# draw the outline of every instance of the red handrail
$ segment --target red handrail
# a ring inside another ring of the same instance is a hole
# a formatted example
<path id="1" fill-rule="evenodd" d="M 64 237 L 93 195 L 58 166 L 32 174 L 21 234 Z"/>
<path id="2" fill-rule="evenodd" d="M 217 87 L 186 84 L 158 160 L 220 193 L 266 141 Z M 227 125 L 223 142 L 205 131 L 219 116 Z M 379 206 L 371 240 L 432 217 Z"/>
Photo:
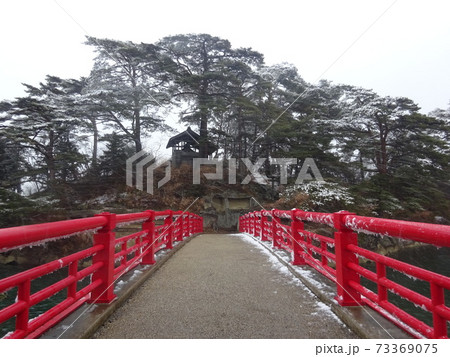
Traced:
<path id="1" fill-rule="evenodd" d="M 162 249 L 171 249 L 174 242 L 203 231 L 203 219 L 198 215 L 188 212 L 165 210 L 167 211 L 149 211 L 117 215 L 109 213 L 103 213 L 94 217 L 10 228 L 0 229 L 0 252 L 38 244 L 52 240 L 62 239 L 83 232 L 93 232 L 93 243 L 91 247 L 42 265 L 27 270 L 0 280 L 0 294 L 17 288 L 17 296 L 14 302 L 0 310 L 0 324 L 15 317 L 15 329 L 4 338 L 36 338 L 86 302 L 97 303 L 109 303 L 115 298 L 114 291 L 115 281 L 122 275 L 140 264 L 145 265 L 155 263 L 155 253 Z M 39 316 L 31 320 L 29 308 L 67 288 L 66 298 Z M 49 286 L 32 293 L 31 284 L 35 279 L 54 272 L 64 267 L 68 268 L 67 276 Z M 118 224 L 129 224 L 133 222 L 142 222 L 141 231 L 117 238 L 114 230 Z M 88 284 L 79 290 L 77 284 L 90 276 Z M 91 259 L 90 265 L 86 267 L 79 263 Z M 162 218 L 164 223 L 159 224 Z"/>
<path id="2" fill-rule="evenodd" d="M 292 265 L 309 265 L 337 283 L 337 300 L 342 307 L 366 304 L 414 336 L 420 338 L 448 338 L 447 324 L 450 320 L 450 308 L 445 301 L 445 290 L 450 291 L 450 278 L 359 247 L 357 232 L 402 238 L 443 247 L 450 247 L 450 226 L 358 216 L 349 212 L 326 213 L 309 212 L 296 209 L 289 211 L 278 210 L 249 212 L 239 218 L 239 230 L 259 238 L 263 241 L 272 241 L 273 248 L 289 250 L 292 254 Z M 388 268 L 426 282 L 430 285 L 430 296 L 425 296 L 389 279 L 385 273 Z M 389 299 L 388 290 L 432 314 L 433 322 L 431 327 L 392 303 Z M 304 222 L 313 222 L 327 225 L 335 228 L 334 237 L 323 236 L 304 229 Z M 376 272 L 371 271 L 359 265 L 359 257 L 375 262 Z M 376 292 L 363 286 L 360 281 L 361 276 L 377 285 Z M 289 219 L 290 225 L 280 222 Z"/>
<path id="3" fill-rule="evenodd" d="M 368 231 L 372 233 L 389 236 L 407 239 L 443 247 L 446 246 L 450 246 L 450 231 L 449 226 L 433 224 L 395 220 L 368 217 L 353 215 L 347 215 L 345 221 L 345 225 L 350 229 L 361 232 Z"/>
<path id="4" fill-rule="evenodd" d="M 35 244 L 40 244 L 49 239 L 57 237 L 62 237 L 71 235 L 85 231 L 102 227 L 106 222 L 106 218 L 98 216 L 87 218 L 70 220 L 47 223 L 8 228 L 0 229 L 0 253 L 15 248 L 29 246 Z"/>

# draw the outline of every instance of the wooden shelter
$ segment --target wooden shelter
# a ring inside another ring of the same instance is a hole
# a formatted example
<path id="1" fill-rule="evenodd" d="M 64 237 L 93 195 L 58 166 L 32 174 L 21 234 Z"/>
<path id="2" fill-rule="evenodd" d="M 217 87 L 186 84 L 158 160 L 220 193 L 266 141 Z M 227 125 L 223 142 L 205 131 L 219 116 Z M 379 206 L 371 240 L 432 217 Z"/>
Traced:
<path id="1" fill-rule="evenodd" d="M 200 151 L 199 149 L 201 140 L 200 135 L 196 133 L 189 127 L 185 131 L 178 134 L 170 138 L 166 147 L 167 148 L 172 148 L 172 165 L 177 168 L 183 164 L 187 164 L 192 165 L 192 160 L 195 158 L 200 158 Z M 208 142 L 208 156 L 215 152 L 218 149 L 212 143 Z"/>

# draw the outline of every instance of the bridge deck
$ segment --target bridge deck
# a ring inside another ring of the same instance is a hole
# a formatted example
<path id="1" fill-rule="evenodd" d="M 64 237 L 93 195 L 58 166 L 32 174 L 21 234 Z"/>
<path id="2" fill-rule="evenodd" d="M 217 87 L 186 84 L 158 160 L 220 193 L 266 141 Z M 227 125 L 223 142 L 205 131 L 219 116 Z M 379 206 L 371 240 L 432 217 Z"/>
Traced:
<path id="1" fill-rule="evenodd" d="M 95 334 L 94 338 L 331 338 L 357 338 L 354 334 L 338 320 L 332 312 L 303 286 L 293 275 L 283 274 L 277 265 L 273 263 L 268 255 L 263 253 L 241 235 L 204 234 L 195 238 L 177 252 L 119 309 L 110 318 Z"/>

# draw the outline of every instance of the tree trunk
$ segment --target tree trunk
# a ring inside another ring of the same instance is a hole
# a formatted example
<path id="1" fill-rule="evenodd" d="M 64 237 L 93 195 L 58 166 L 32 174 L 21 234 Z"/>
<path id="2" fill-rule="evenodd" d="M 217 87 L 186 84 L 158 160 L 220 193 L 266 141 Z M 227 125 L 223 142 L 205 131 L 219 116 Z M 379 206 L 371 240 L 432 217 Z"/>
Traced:
<path id="1" fill-rule="evenodd" d="M 48 181 L 48 185 L 51 186 L 55 182 L 56 178 L 56 170 L 54 157 L 53 152 L 54 154 L 54 148 L 55 142 L 54 133 L 51 129 L 49 132 L 49 143 L 45 150 L 45 160 L 47 165 Z"/>
<path id="2" fill-rule="evenodd" d="M 201 158 L 207 158 L 209 153 L 208 148 L 208 117 L 207 100 L 208 82 L 205 80 L 203 80 L 202 83 L 198 102 L 200 110 L 200 124 L 199 153 Z"/>
<path id="3" fill-rule="evenodd" d="M 380 174 L 386 174 L 388 170 L 387 169 L 387 134 L 386 130 L 382 130 L 380 127 L 380 150 L 377 156 L 377 160 L 378 170 Z"/>
<path id="4" fill-rule="evenodd" d="M 208 146 L 208 79 L 203 78 L 200 85 L 199 101 L 200 117 L 200 132 L 199 153 L 201 158 L 207 158 L 209 153 Z M 208 53 L 206 47 L 206 41 L 204 41 L 202 45 L 202 74 L 205 75 L 209 70 L 209 62 Z"/>
<path id="5" fill-rule="evenodd" d="M 360 176 L 361 182 L 364 181 L 365 175 L 364 171 L 363 158 L 361 152 L 359 152 L 360 171 Z"/>
<path id="6" fill-rule="evenodd" d="M 199 148 L 199 153 L 201 158 L 207 158 L 208 156 L 208 127 L 207 114 L 205 113 L 201 113 L 200 129 Z"/>
<path id="7" fill-rule="evenodd" d="M 93 143 L 92 162 L 92 166 L 95 170 L 97 168 L 98 160 L 98 138 L 99 134 L 98 129 L 95 118 L 90 118 L 89 120 L 91 121 L 93 133 Z"/>

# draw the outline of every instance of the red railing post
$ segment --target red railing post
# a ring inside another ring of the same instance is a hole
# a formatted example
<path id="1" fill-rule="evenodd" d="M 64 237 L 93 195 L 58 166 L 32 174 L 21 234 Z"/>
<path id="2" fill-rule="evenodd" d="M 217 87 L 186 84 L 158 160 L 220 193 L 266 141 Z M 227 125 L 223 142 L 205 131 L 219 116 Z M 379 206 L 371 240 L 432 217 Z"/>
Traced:
<path id="1" fill-rule="evenodd" d="M 183 239 L 183 227 L 184 223 L 183 212 L 181 212 L 181 213 L 177 218 L 176 220 L 178 221 L 178 230 L 177 241 L 182 241 Z"/>
<path id="2" fill-rule="evenodd" d="M 357 234 L 345 226 L 345 220 L 346 216 L 354 214 L 346 211 L 341 211 L 333 214 L 334 227 L 337 231 L 334 233 L 335 243 L 336 267 L 337 289 L 337 295 L 336 299 L 341 306 L 353 306 L 362 304 L 361 296 L 357 291 L 350 287 L 349 282 L 353 281 L 360 285 L 360 276 L 353 270 L 348 268 L 349 263 L 359 264 L 358 257 L 347 249 L 347 246 L 351 244 L 356 245 L 358 244 L 358 239 Z"/>
<path id="3" fill-rule="evenodd" d="M 261 241 L 268 241 L 267 235 L 265 231 L 266 229 L 268 219 L 266 218 L 268 217 L 263 214 L 263 211 L 261 211 L 261 231 Z"/>
<path id="4" fill-rule="evenodd" d="M 260 219 L 256 213 L 256 211 L 254 217 L 255 217 L 254 236 L 258 238 L 260 238 Z"/>
<path id="5" fill-rule="evenodd" d="M 168 242 L 166 245 L 166 249 L 173 249 L 173 211 L 169 210 L 170 213 L 169 214 L 165 219 L 164 221 L 164 225 L 167 225 L 166 228 L 168 236 Z"/>
<path id="6" fill-rule="evenodd" d="M 443 338 L 447 338 L 447 322 L 445 318 L 439 315 L 439 314 L 435 309 L 436 307 L 445 305 L 445 300 L 444 289 L 440 286 L 435 283 L 430 282 L 430 286 L 431 300 L 433 307 L 432 315 L 433 319 L 433 339 Z"/>
<path id="7" fill-rule="evenodd" d="M 155 255 L 155 249 L 154 245 L 155 241 L 155 212 L 151 210 L 148 210 L 149 216 L 147 220 L 142 223 L 142 229 L 148 231 L 147 235 L 144 238 L 148 245 L 145 247 L 146 253 L 143 258 L 141 262 L 142 265 L 151 265 L 156 263 L 154 253 Z"/>
<path id="8" fill-rule="evenodd" d="M 302 254 L 302 248 L 300 244 L 301 237 L 300 230 L 304 230 L 304 223 L 296 217 L 299 210 L 296 208 L 291 211 L 291 229 L 292 251 L 292 260 L 291 264 L 296 265 L 305 265 L 306 262 Z"/>
<path id="9" fill-rule="evenodd" d="M 272 243 L 272 247 L 277 249 L 280 248 L 280 245 L 277 238 L 277 233 L 279 226 L 280 222 L 281 222 L 280 218 L 276 217 L 275 215 L 276 209 L 272 209 L 271 213 L 272 221 L 272 236 L 273 240 Z"/>
<path id="10" fill-rule="evenodd" d="M 76 280 L 76 276 L 78 271 L 78 266 L 79 260 L 76 260 L 69 264 L 68 273 L 68 275 L 74 277 Z M 67 297 L 76 299 L 77 285 L 77 281 L 75 280 L 72 284 L 68 286 L 67 293 Z"/>
<path id="11" fill-rule="evenodd" d="M 115 298 L 114 289 L 114 264 L 115 242 L 115 234 L 114 230 L 116 226 L 116 214 L 106 212 L 101 214 L 95 215 L 96 216 L 103 216 L 107 218 L 107 223 L 93 236 L 94 245 L 103 245 L 103 249 L 93 256 L 93 264 L 100 262 L 103 264 L 100 269 L 93 273 L 92 277 L 92 281 L 101 280 L 102 283 L 92 291 L 91 296 L 88 302 L 93 303 L 110 303 Z"/>
<path id="12" fill-rule="evenodd" d="M 203 231 L 203 216 L 200 216 L 199 228 L 199 232 L 198 233 L 204 232 Z"/>
<path id="13" fill-rule="evenodd" d="M 31 293 L 31 281 L 28 279 L 18 286 L 17 299 L 18 303 L 22 301 L 26 303 L 26 308 L 17 314 L 16 321 L 16 330 L 20 330 L 26 333 L 28 329 L 29 313 L 30 291 Z"/>
<path id="14" fill-rule="evenodd" d="M 199 216 L 195 215 L 194 214 L 195 222 L 194 220 L 193 234 L 194 234 L 198 233 L 199 229 Z"/>
<path id="15" fill-rule="evenodd" d="M 194 214 L 192 214 L 192 225 L 191 234 L 195 234 L 197 229 L 197 216 Z"/>
<path id="16" fill-rule="evenodd" d="M 380 305 L 388 300 L 388 289 L 379 282 L 386 278 L 386 266 L 383 264 L 379 262 L 376 263 L 377 282 L 378 302 Z"/>
<path id="17" fill-rule="evenodd" d="M 187 211 L 186 222 L 186 226 L 185 230 L 186 232 L 185 236 L 188 237 L 190 236 L 191 228 L 191 219 L 190 215 L 192 215 L 188 212 Z"/>

